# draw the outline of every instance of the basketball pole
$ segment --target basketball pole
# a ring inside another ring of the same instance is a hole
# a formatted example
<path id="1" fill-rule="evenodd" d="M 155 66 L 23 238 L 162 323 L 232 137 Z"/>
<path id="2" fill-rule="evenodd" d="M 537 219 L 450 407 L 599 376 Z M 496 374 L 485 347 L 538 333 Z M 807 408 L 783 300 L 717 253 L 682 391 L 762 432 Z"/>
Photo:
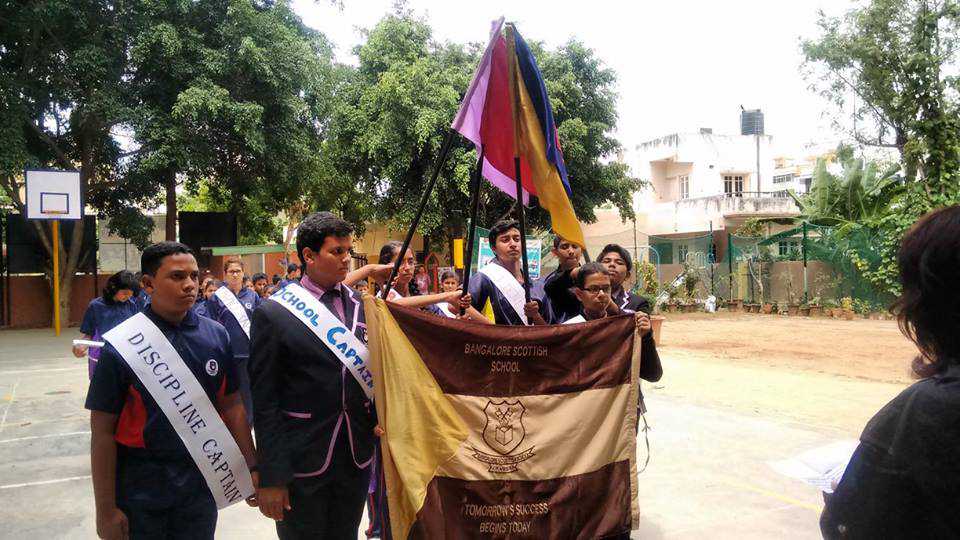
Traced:
<path id="1" fill-rule="evenodd" d="M 59 337 L 61 333 L 61 325 L 59 304 L 60 300 L 60 283 L 59 260 L 59 250 L 60 246 L 59 235 L 59 220 L 55 219 L 52 222 L 53 286 L 53 316 L 55 335 Z"/>

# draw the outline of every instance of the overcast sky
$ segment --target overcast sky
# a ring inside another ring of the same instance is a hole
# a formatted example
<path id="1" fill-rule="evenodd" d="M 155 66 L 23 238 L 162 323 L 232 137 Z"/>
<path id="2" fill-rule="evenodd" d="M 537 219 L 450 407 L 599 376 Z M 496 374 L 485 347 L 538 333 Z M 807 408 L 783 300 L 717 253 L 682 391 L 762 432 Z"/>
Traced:
<path id="1" fill-rule="evenodd" d="M 824 111 L 830 108 L 810 90 L 800 73 L 799 38 L 815 35 L 818 9 L 837 15 L 852 6 L 848 0 L 780 0 L 752 1 L 676 0 L 608 2 L 600 0 L 572 2 L 549 0 L 463 2 L 444 0 L 410 0 L 406 6 L 428 19 L 437 40 L 485 42 L 490 21 L 502 15 L 514 22 L 527 40 L 539 40 L 554 48 L 573 36 L 582 41 L 618 73 L 619 113 L 617 137 L 626 148 L 663 135 L 712 127 L 715 133 L 738 134 L 740 105 L 764 110 L 767 133 L 774 136 L 780 149 L 791 150 L 809 142 L 832 142 L 838 140 Z M 350 50 L 362 40 L 358 28 L 372 28 L 381 17 L 392 10 L 393 0 L 344 1 L 342 9 L 324 0 L 295 0 L 294 7 L 307 24 L 325 33 L 337 46 L 340 61 L 357 63 Z"/>

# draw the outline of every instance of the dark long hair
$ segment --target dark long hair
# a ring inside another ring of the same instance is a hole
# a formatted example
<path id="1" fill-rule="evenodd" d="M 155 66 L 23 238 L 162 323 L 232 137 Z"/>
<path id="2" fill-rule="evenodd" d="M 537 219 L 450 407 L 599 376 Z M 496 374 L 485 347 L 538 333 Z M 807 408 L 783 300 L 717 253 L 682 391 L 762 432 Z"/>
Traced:
<path id="1" fill-rule="evenodd" d="M 897 258 L 903 291 L 893 308 L 902 332 L 917 345 L 921 354 L 914 362 L 913 369 L 918 376 L 925 377 L 940 373 L 952 364 L 960 362 L 960 261 L 960 206 L 952 206 L 926 214 L 904 235 Z"/>
<path id="2" fill-rule="evenodd" d="M 103 289 L 102 298 L 107 305 L 112 305 L 117 304 L 113 297 L 121 290 L 130 290 L 136 295 L 140 289 L 139 283 L 133 273 L 125 270 L 112 274 L 108 279 Z"/>
<path id="3" fill-rule="evenodd" d="M 399 250 L 403 247 L 403 243 L 399 241 L 390 241 L 383 245 L 379 253 L 378 260 L 378 264 L 387 264 L 396 263 L 393 260 L 395 256 L 399 256 Z M 420 292 L 413 278 L 408 285 L 408 291 L 410 296 L 418 296 Z"/>

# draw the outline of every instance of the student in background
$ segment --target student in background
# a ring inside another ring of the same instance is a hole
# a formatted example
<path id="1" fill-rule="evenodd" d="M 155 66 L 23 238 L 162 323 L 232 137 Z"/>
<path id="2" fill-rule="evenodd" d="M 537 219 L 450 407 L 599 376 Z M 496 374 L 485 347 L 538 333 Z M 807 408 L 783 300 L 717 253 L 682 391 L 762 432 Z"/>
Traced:
<path id="1" fill-rule="evenodd" d="M 211 276 L 203 280 L 194 310 L 198 315 L 211 318 L 211 304 L 214 293 L 223 284 Z"/>
<path id="2" fill-rule="evenodd" d="M 413 272 L 415 261 L 413 254 L 409 248 L 404 255 L 394 284 L 387 296 L 387 300 L 403 306 L 421 308 L 434 314 L 442 315 L 434 305 L 439 302 L 446 302 L 461 303 L 460 293 L 456 291 L 436 294 L 423 294 L 417 295 L 411 294 L 411 285 L 414 276 Z M 404 246 L 398 241 L 392 241 L 382 246 L 378 260 L 379 266 L 392 269 L 400 255 L 400 249 Z M 466 295 L 466 302 L 469 303 L 469 295 Z"/>
<path id="3" fill-rule="evenodd" d="M 225 327 L 230 337 L 230 343 L 234 357 L 238 367 L 238 384 L 248 418 L 251 424 L 253 407 L 249 378 L 247 372 L 247 363 L 249 356 L 250 332 L 250 322 L 253 312 L 260 306 L 262 299 L 252 289 L 242 288 L 244 276 L 244 265 L 240 259 L 229 259 L 224 264 L 225 285 L 217 289 L 208 304 L 211 317 Z"/>
<path id="4" fill-rule="evenodd" d="M 578 314 L 580 310 L 580 303 L 574 295 L 571 287 L 556 286 L 554 282 L 563 279 L 564 273 L 579 266 L 582 253 L 581 247 L 558 236 L 554 236 L 552 254 L 557 258 L 558 266 L 556 270 L 536 281 L 531 289 L 531 297 L 541 302 L 540 313 L 549 324 L 559 324 Z"/>
<path id="5" fill-rule="evenodd" d="M 91 300 L 85 312 L 80 326 L 81 338 L 87 340 L 102 341 L 102 335 L 140 310 L 133 298 L 139 287 L 139 282 L 131 272 L 124 270 L 111 275 L 108 279 L 101 296 Z M 96 347 L 89 348 L 84 345 L 74 345 L 72 351 L 75 357 L 80 358 L 88 354 L 88 374 L 91 379 L 102 351 Z"/>
<path id="6" fill-rule="evenodd" d="M 448 269 L 440 274 L 440 281 L 441 293 L 460 292 L 461 288 L 460 279 L 455 271 Z M 460 303 L 442 302 L 435 305 L 443 316 L 450 318 L 456 318 L 460 317 Z M 471 305 L 464 304 L 465 312 L 462 318 L 486 324 L 493 324 L 493 321 L 490 320 Z"/>
<path id="7" fill-rule="evenodd" d="M 300 266 L 294 263 L 287 264 L 286 273 L 286 278 L 280 282 L 279 287 L 281 288 L 290 283 L 295 283 L 299 282 L 301 275 L 301 270 Z"/>
<path id="8" fill-rule="evenodd" d="M 137 272 L 134 276 L 138 285 L 135 291 L 134 301 L 137 305 L 138 310 L 141 310 L 150 303 L 150 292 L 145 284 L 143 283 L 142 272 Z"/>
<path id="9" fill-rule="evenodd" d="M 261 272 L 253 274 L 252 278 L 253 288 L 256 293 L 263 299 L 267 298 L 266 294 L 266 290 L 269 283 L 268 282 L 266 274 Z"/>
<path id="10" fill-rule="evenodd" d="M 369 293 L 369 282 L 365 279 L 363 279 L 354 284 L 353 287 L 356 291 L 362 295 Z"/>

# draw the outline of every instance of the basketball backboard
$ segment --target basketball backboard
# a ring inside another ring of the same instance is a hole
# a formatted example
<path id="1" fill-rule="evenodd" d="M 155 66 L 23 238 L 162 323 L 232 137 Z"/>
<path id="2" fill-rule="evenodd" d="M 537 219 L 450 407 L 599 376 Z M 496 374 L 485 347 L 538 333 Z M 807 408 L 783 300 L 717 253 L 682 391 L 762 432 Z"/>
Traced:
<path id="1" fill-rule="evenodd" d="M 65 220 L 82 220 L 83 208 L 80 193 L 80 175 L 78 171 L 45 170 L 29 169 L 25 171 L 26 187 L 26 219 Z"/>

